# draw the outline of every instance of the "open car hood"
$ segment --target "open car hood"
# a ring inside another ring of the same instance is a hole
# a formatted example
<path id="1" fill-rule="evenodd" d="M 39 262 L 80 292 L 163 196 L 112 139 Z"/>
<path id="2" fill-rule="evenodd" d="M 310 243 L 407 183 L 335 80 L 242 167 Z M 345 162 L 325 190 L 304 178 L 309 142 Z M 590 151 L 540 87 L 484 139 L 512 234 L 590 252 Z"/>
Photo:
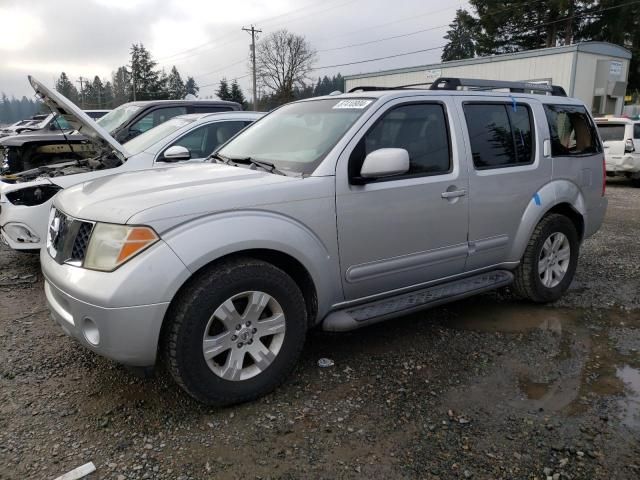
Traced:
<path id="1" fill-rule="evenodd" d="M 80 109 L 68 99 L 56 91 L 50 89 L 33 77 L 29 75 L 28 79 L 35 91 L 45 104 L 64 118 L 73 128 L 86 137 L 90 142 L 96 146 L 99 152 L 108 153 L 112 153 L 124 162 L 130 155 L 123 146 L 112 137 L 106 130 L 101 127 Z"/>

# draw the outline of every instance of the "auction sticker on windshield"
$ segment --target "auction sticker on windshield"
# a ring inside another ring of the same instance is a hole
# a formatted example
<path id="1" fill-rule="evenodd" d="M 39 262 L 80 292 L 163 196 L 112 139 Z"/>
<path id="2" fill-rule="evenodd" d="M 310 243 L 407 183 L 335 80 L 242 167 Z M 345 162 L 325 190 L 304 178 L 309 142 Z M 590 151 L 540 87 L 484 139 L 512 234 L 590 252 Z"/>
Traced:
<path id="1" fill-rule="evenodd" d="M 332 109 L 363 109 L 367 107 L 373 100 L 357 99 L 353 99 L 351 100 L 343 100 L 337 103 Z"/>

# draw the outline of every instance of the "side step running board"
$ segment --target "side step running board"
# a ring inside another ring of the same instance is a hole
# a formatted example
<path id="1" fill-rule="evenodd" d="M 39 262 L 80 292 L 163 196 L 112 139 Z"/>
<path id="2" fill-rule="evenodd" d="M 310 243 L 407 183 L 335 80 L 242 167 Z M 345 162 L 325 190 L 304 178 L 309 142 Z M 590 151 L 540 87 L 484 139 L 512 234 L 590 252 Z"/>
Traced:
<path id="1" fill-rule="evenodd" d="M 496 270 L 415 291 L 330 313 L 322 323 L 322 329 L 326 331 L 347 331 L 359 328 L 391 318 L 447 303 L 487 291 L 511 284 L 513 280 L 513 274 L 506 270 Z"/>

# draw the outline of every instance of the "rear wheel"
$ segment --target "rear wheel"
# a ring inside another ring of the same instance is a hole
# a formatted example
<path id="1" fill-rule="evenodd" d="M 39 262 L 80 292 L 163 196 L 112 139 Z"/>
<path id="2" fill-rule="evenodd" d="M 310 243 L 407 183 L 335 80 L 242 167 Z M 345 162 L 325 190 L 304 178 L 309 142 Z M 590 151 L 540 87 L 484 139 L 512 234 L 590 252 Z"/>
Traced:
<path id="1" fill-rule="evenodd" d="M 521 262 L 515 273 L 514 289 L 519 296 L 538 303 L 552 302 L 560 298 L 572 282 L 577 265 L 579 250 L 578 234 L 572 221 L 563 215 L 551 214 L 544 217 L 536 227 L 532 235 Z"/>
<path id="2" fill-rule="evenodd" d="M 196 399 L 206 404 L 220 406 L 251 400 L 267 393 L 277 387 L 293 369 L 303 346 L 306 334 L 307 317 L 304 299 L 298 286 L 285 272 L 268 263 L 252 259 L 240 259 L 221 263 L 198 275 L 176 300 L 169 313 L 166 333 L 163 340 L 164 353 L 170 372 L 179 385 Z"/>

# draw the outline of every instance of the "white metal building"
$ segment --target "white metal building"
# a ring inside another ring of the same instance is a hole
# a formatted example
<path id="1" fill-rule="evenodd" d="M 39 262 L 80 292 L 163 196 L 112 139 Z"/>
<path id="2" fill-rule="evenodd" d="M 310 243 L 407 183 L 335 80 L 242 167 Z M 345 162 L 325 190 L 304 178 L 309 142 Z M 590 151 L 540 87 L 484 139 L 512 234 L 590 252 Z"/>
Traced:
<path id="1" fill-rule="evenodd" d="M 355 75 L 345 76 L 345 91 L 360 86 L 373 86 L 390 87 L 417 84 L 429 84 L 438 77 L 452 77 L 515 81 L 544 82 L 562 86 L 569 96 L 577 97 L 591 107 L 594 114 L 622 114 L 631 56 L 631 52 L 620 46 L 604 42 L 584 42 L 571 45 L 455 61 Z"/>

